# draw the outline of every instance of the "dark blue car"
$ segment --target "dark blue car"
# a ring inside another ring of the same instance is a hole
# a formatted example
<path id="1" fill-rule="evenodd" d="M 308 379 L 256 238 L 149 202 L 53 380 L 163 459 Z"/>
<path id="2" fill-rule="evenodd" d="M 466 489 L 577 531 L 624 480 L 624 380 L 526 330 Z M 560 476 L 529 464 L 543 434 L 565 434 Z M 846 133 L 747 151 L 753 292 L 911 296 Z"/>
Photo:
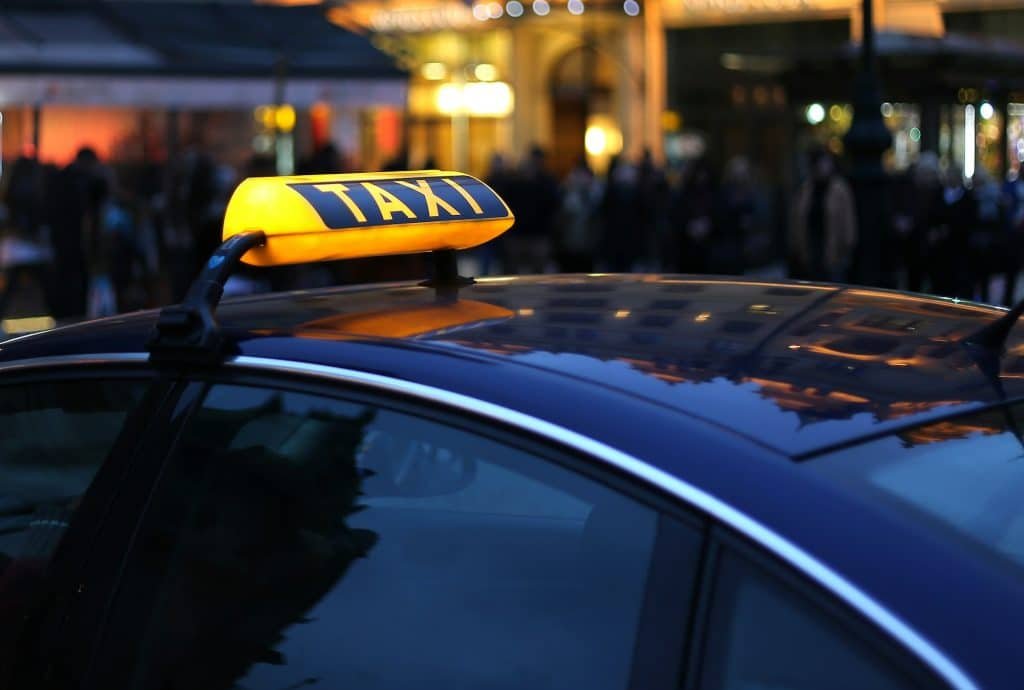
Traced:
<path id="1" fill-rule="evenodd" d="M 1006 312 L 937 298 L 829 285 L 645 275 L 459 278 L 444 250 L 430 282 L 288 293 L 216 303 L 223 277 L 240 255 L 275 242 L 270 233 L 225 243 L 182 306 L 60 329 L 0 343 L 0 633 L 0 687 L 282 690 L 286 688 L 564 690 L 1019 688 L 1024 566 L 1023 341 L 1015 334 L 986 356 L 971 339 Z M 460 197 L 440 191 L 453 209 Z"/>

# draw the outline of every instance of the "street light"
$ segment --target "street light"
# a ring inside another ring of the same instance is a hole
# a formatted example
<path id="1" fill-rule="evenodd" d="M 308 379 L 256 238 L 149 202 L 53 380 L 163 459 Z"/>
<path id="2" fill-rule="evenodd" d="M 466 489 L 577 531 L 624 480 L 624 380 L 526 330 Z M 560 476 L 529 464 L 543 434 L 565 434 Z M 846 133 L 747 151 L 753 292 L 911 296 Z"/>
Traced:
<path id="1" fill-rule="evenodd" d="M 889 212 L 887 176 L 882 165 L 882 155 L 892 142 L 892 137 L 884 122 L 881 111 L 882 106 L 876 60 L 872 0 L 862 0 L 862 33 L 860 65 L 855 84 L 853 122 L 843 141 L 851 163 L 850 175 L 855 199 L 859 240 L 855 265 L 854 282 L 877 286 L 890 284 L 889 266 L 883 266 L 884 243 L 889 234 Z"/>

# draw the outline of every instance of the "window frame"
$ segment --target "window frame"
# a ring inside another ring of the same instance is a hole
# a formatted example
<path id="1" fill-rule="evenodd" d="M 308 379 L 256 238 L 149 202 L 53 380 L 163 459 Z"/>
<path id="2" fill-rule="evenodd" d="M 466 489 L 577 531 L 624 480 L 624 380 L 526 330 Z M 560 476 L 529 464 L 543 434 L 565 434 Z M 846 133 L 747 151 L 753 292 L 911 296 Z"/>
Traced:
<path id="1" fill-rule="evenodd" d="M 906 687 L 930 690 L 943 690 L 951 687 L 935 670 L 911 653 L 900 640 L 879 627 L 820 585 L 765 550 L 762 546 L 722 524 L 714 523 L 710 530 L 700 581 L 700 591 L 691 622 L 690 643 L 681 690 L 699 690 L 709 652 L 708 648 L 715 598 L 723 556 L 727 555 L 744 563 L 751 572 L 756 572 L 805 602 L 818 614 L 837 624 L 840 629 L 862 643 L 876 658 L 881 660 L 907 681 Z"/>
<path id="2" fill-rule="evenodd" d="M 167 420 L 167 431 L 160 436 L 169 441 L 164 449 L 146 461 L 148 482 L 144 493 L 147 500 L 158 488 L 161 470 L 176 454 L 181 436 L 212 387 L 225 385 L 258 386 L 381 407 L 453 428 L 529 454 L 541 461 L 553 464 L 640 503 L 656 514 L 656 529 L 643 600 L 638 603 L 639 617 L 627 687 L 638 687 L 637 680 L 653 690 L 678 690 L 681 666 L 686 656 L 688 627 L 678 623 L 694 613 L 709 523 L 702 515 L 627 474 L 583 452 L 536 435 L 513 424 L 505 424 L 420 397 L 379 391 L 367 386 L 252 367 L 230 367 L 213 370 L 200 368 L 181 373 L 177 420 Z M 97 631 L 89 671 L 80 686 L 85 689 L 111 687 L 110 660 L 116 657 L 107 646 L 137 634 L 125 620 L 111 620 L 109 615 Z M 682 584 L 676 555 L 688 539 L 697 539 L 697 558 L 687 585 Z M 122 569 L 108 591 L 106 614 L 111 614 L 133 543 L 120 541 L 124 553 Z M 145 527 L 146 516 L 143 510 L 134 517 L 133 535 Z M 127 676 L 113 676 L 122 683 Z"/>

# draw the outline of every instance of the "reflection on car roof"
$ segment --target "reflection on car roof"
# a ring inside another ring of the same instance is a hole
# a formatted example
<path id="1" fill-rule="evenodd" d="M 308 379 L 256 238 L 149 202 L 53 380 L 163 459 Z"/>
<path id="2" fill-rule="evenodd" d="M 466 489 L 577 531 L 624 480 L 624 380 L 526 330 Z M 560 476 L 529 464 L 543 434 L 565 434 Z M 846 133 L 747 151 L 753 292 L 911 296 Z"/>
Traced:
<path id="1" fill-rule="evenodd" d="M 487 277 L 459 291 L 456 301 L 441 302 L 433 290 L 409 284 L 288 293 L 226 302 L 218 314 L 233 338 L 273 335 L 294 340 L 317 339 L 326 364 L 337 360 L 339 342 L 401 339 L 427 348 L 470 353 L 627 392 L 708 420 L 792 456 L 804 456 L 869 435 L 902 429 L 995 402 L 999 397 L 957 341 L 1001 313 L 994 308 L 902 293 L 806 283 L 745 281 L 674 276 L 590 276 Z M 1016 335 L 1009 341 L 1001 379 L 1009 396 L 1024 392 L 1024 344 Z M 152 321 L 142 317 L 115 320 L 119 339 L 136 342 Z M 110 335 L 103 346 L 87 344 L 78 329 L 64 329 L 66 351 L 110 351 Z M 7 350 L 22 355 L 46 335 Z M 963 432 L 945 426 L 929 428 L 942 436 Z M 922 443 L 920 429 L 907 437 Z"/>

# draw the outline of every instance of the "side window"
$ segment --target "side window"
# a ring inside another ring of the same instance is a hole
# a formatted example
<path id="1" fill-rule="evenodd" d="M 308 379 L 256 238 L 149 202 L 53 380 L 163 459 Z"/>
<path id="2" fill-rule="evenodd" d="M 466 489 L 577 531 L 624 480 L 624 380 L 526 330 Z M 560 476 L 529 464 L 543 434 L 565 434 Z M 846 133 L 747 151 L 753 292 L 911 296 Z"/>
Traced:
<path id="1" fill-rule="evenodd" d="M 83 379 L 71 381 L 39 381 L 18 385 L 0 386 L 0 575 L 10 580 L 11 570 L 40 569 L 50 558 L 80 498 L 85 492 L 114 443 L 129 413 L 141 400 L 146 384 L 140 381 Z"/>
<path id="2" fill-rule="evenodd" d="M 34 381 L 29 383 L 0 386 L 0 639 L 4 650 L 9 650 L 42 582 L 45 569 L 70 523 L 76 508 L 121 431 L 130 411 L 140 402 L 147 384 L 140 380 L 85 379 L 66 381 Z"/>
<path id="3" fill-rule="evenodd" d="M 765 568 L 724 547 L 719 556 L 705 641 L 699 687 L 703 690 L 761 690 L 765 689 L 814 690 L 825 688 L 836 690 L 905 690 L 931 686 L 920 677 L 906 675 L 907 668 L 896 662 L 893 642 L 872 637 L 881 635 L 865 626 L 852 626 L 841 616 Z"/>
<path id="4" fill-rule="evenodd" d="M 373 689 L 416 687 L 529 688 L 627 688 L 659 523 L 657 511 L 547 459 L 455 427 L 383 407 L 294 392 L 229 385 L 213 386 L 190 422 L 154 493 L 115 606 L 99 671 L 132 688 L 241 688 L 263 690 L 304 686 Z M 695 536 L 688 565 L 695 570 L 700 539 Z"/>

